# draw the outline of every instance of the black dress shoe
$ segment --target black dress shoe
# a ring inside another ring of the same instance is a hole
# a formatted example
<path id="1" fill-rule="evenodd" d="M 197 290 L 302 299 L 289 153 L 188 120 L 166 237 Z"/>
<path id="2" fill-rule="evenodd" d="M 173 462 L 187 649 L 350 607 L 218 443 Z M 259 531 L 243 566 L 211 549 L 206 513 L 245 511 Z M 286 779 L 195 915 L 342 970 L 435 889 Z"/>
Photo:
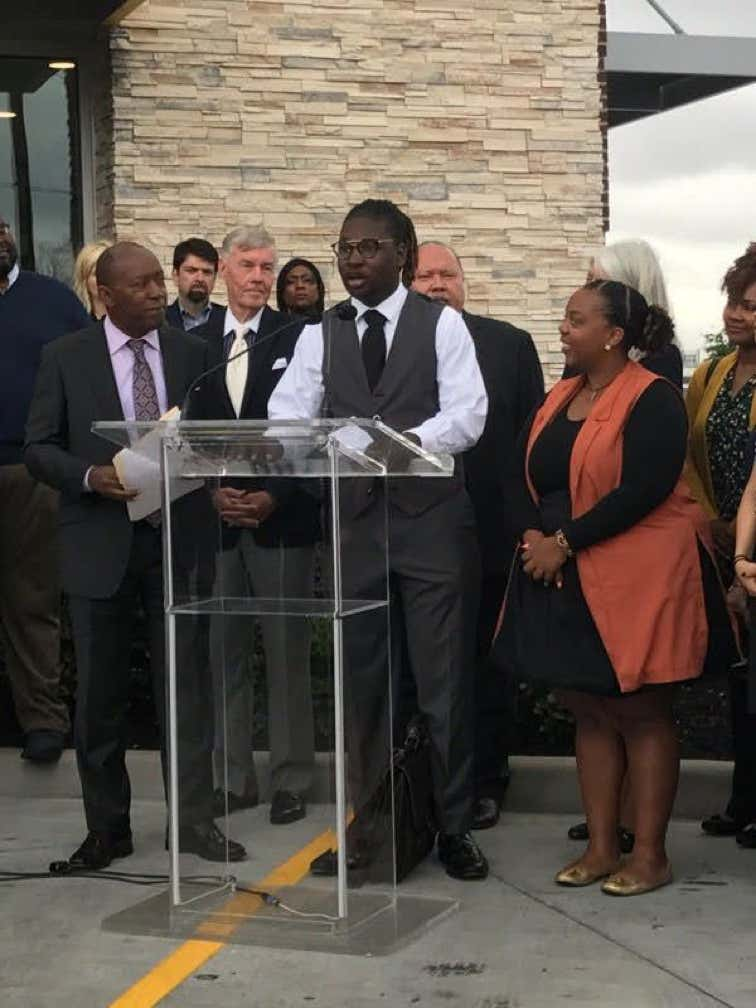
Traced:
<path id="1" fill-rule="evenodd" d="M 256 807 L 259 803 L 259 797 L 257 792 L 246 792 L 240 795 L 237 794 L 232 791 L 225 792 L 220 788 L 216 788 L 213 795 L 213 813 L 215 817 L 225 817 L 226 813 L 231 814 L 237 811 Z"/>
<path id="2" fill-rule="evenodd" d="M 461 880 L 469 880 L 486 879 L 489 869 L 488 862 L 470 833 L 462 834 L 438 834 L 438 852 L 440 861 L 445 867 L 448 876 Z"/>
<path id="3" fill-rule="evenodd" d="M 570 827 L 567 832 L 568 838 L 574 841 L 587 841 L 589 838 L 588 822 L 580 822 Z"/>
<path id="4" fill-rule="evenodd" d="M 69 864 L 72 869 L 79 870 L 100 870 L 108 867 L 114 859 L 127 857 L 133 853 L 133 845 L 131 832 L 118 835 L 105 832 L 90 831 L 84 841 L 69 859 Z"/>
<path id="5" fill-rule="evenodd" d="M 751 822 L 737 832 L 735 838 L 738 845 L 744 848 L 752 849 L 756 849 L 756 823 Z"/>
<path id="6" fill-rule="evenodd" d="M 272 797 L 270 813 L 270 824 L 287 824 L 304 818 L 306 814 L 306 804 L 304 798 L 297 793 L 285 790 L 277 790 Z"/>
<path id="7" fill-rule="evenodd" d="M 36 730 L 28 733 L 25 742 L 25 746 L 21 753 L 21 757 L 34 763 L 43 764 L 57 762 L 60 758 L 64 747 L 65 737 L 63 733 L 52 730 Z"/>
<path id="8" fill-rule="evenodd" d="M 633 851 L 635 839 L 635 834 L 631 831 L 621 825 L 617 830 L 619 846 L 622 853 L 627 854 Z M 586 822 L 582 822 L 574 825 L 568 829 L 568 837 L 573 840 L 578 841 L 587 841 L 590 837 L 588 826 Z"/>
<path id="9" fill-rule="evenodd" d="M 347 854 L 347 884 L 352 888 L 359 888 L 367 880 L 372 862 L 371 858 L 366 850 L 358 854 Z M 337 877 L 338 871 L 337 852 L 333 848 L 324 852 L 313 860 L 310 865 L 311 874 L 321 877 Z"/>
<path id="10" fill-rule="evenodd" d="M 725 814 L 721 815 L 715 814 L 702 821 L 701 828 L 707 834 L 713 836 L 728 837 L 735 836 L 747 824 L 738 821 Z"/>
<path id="11" fill-rule="evenodd" d="M 193 853 L 206 860 L 217 862 L 238 862 L 246 859 L 246 850 L 240 843 L 227 839 L 214 822 L 210 820 L 181 828 L 179 835 L 179 852 L 184 853 Z"/>
<path id="12" fill-rule="evenodd" d="M 495 797 L 481 797 L 476 800 L 473 807 L 473 817 L 471 827 L 474 830 L 481 830 L 490 828 L 494 826 L 498 823 L 500 816 L 500 803 Z"/>

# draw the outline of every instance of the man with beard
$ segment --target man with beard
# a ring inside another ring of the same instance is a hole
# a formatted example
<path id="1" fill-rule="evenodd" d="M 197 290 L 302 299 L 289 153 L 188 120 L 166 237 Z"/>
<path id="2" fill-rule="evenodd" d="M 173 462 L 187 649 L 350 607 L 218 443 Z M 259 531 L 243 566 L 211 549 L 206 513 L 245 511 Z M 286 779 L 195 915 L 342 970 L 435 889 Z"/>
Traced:
<path id="1" fill-rule="evenodd" d="M 464 310 L 465 280 L 461 263 L 454 250 L 441 243 L 430 241 L 420 244 L 413 289 L 460 312 L 471 335 L 488 396 L 489 408 L 484 431 L 478 443 L 464 454 L 466 488 L 473 503 L 482 561 L 482 576 L 476 638 L 475 672 L 476 694 L 475 743 L 475 801 L 473 829 L 489 828 L 498 822 L 502 799 L 508 783 L 508 757 L 513 739 L 513 682 L 503 683 L 488 655 L 506 589 L 515 543 L 506 530 L 506 497 L 503 486 L 519 432 L 534 409 L 541 403 L 544 393 L 543 375 L 538 355 L 529 333 L 497 319 L 473 315 Z"/>
<path id="2" fill-rule="evenodd" d="M 219 262 L 218 252 L 212 244 L 204 239 L 193 237 L 180 242 L 174 249 L 172 277 L 178 292 L 176 300 L 167 307 L 165 317 L 167 325 L 188 331 L 223 317 L 225 310 L 223 306 L 210 301 L 217 277 Z"/>
<path id="3" fill-rule="evenodd" d="M 484 428 L 488 401 L 470 335 L 459 313 L 408 290 L 416 268 L 417 244 L 413 223 L 393 202 L 369 199 L 349 210 L 333 248 L 349 301 L 325 312 L 322 323 L 305 326 L 290 364 L 269 401 L 270 419 L 318 417 L 324 405 L 332 417 L 379 417 L 425 450 L 458 456 L 476 443 Z M 453 476 L 445 479 L 400 478 L 384 484 L 363 479 L 344 481 L 340 494 L 342 539 L 350 545 L 342 554 L 342 584 L 345 599 L 386 598 L 385 505 L 388 496 L 388 586 L 392 594 L 391 619 L 406 632 L 407 652 L 420 712 L 428 725 L 434 795 L 439 826 L 438 853 L 448 875 L 461 880 L 485 879 L 489 864 L 470 834 L 473 799 L 473 694 L 467 679 L 473 658 L 473 625 L 477 608 L 479 575 L 473 513 L 457 457 Z M 387 739 L 391 717 L 387 701 L 388 643 L 384 617 L 344 620 L 350 773 L 356 824 L 370 800 L 385 760 L 375 748 Z M 356 869 L 368 868 L 375 854 L 358 834 L 347 862 Z M 327 852 L 310 866 L 316 875 L 335 872 L 335 856 Z"/>
<path id="4" fill-rule="evenodd" d="M 55 544 L 56 531 L 57 493 L 31 477 L 22 460 L 24 430 L 43 345 L 89 323 L 88 316 L 77 296 L 57 280 L 19 268 L 17 248 L 9 225 L 0 215 L 0 369 L 4 398 L 0 413 L 0 619 L 5 646 L 5 663 L 13 694 L 16 715 L 26 738 L 22 756 L 36 764 L 59 759 L 68 729 L 68 714 L 59 694 L 59 617 L 60 595 Z"/>

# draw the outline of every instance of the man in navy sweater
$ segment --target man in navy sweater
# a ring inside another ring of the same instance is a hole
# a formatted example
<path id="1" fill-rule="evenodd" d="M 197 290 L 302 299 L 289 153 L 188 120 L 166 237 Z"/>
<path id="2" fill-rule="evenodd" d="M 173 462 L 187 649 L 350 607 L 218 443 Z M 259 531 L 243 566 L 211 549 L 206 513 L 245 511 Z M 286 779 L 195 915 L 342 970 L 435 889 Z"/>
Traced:
<path id="1" fill-rule="evenodd" d="M 5 641 L 5 666 L 11 685 L 17 717 L 26 738 L 22 756 L 34 762 L 51 762 L 59 759 L 68 729 L 68 712 L 59 695 L 59 611 L 60 595 L 56 541 L 57 493 L 32 478 L 22 461 L 24 430 L 43 345 L 67 332 L 83 328 L 89 323 L 87 313 L 74 293 L 58 281 L 36 273 L 19 270 L 17 249 L 9 225 L 0 215 L 0 383 L 4 393 L 0 401 L 0 620 Z"/>

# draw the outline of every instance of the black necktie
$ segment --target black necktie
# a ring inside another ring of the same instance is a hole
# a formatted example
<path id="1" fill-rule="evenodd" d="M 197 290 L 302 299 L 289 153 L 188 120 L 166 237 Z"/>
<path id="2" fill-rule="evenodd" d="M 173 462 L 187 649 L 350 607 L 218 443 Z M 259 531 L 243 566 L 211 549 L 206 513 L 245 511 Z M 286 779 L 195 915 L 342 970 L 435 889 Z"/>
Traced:
<path id="1" fill-rule="evenodd" d="M 380 379 L 386 362 L 386 342 L 384 330 L 386 319 L 384 315 L 376 310 L 370 308 L 363 317 L 367 324 L 367 328 L 363 335 L 361 345 L 363 361 L 370 390 L 373 391 Z"/>

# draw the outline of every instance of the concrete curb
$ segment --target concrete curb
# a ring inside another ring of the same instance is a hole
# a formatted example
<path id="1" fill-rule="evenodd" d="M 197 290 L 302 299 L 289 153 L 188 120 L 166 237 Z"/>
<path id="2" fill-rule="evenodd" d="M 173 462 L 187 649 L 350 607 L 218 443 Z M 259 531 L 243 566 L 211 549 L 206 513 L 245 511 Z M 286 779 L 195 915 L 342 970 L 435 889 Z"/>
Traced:
<path id="1" fill-rule="evenodd" d="M 510 812 L 550 813 L 581 815 L 581 806 L 574 761 L 571 757 L 512 757 L 511 762 L 512 776 L 505 807 Z M 0 796 L 22 798 L 79 799 L 80 791 L 74 751 L 66 750 L 58 764 L 51 766 L 36 766 L 20 759 L 17 749 L 0 748 Z M 723 809 L 729 796 L 732 763 L 689 759 L 682 764 L 680 785 L 675 808 L 675 817 L 683 819 L 698 819 Z M 127 756 L 133 796 L 140 799 L 163 800 L 159 754 L 153 751 L 133 750 Z M 332 796 L 331 762 L 325 754 L 318 754 L 314 787 L 310 795 L 312 802 L 327 801 Z M 267 796 L 269 788 L 267 753 L 256 753 L 256 761 L 263 798 Z"/>

